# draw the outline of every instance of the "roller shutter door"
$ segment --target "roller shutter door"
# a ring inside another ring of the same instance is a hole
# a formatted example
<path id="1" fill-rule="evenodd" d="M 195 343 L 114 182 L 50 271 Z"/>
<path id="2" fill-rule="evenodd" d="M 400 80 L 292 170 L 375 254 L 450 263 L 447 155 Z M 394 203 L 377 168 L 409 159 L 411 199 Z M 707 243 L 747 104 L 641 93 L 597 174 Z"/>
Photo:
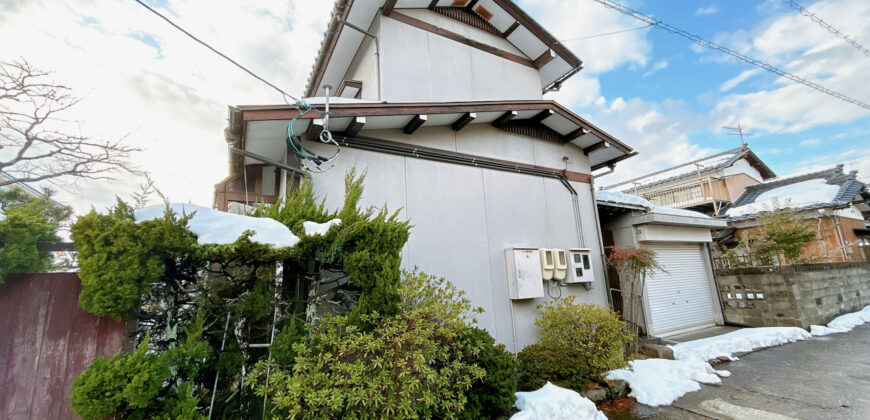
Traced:
<path id="1" fill-rule="evenodd" d="M 704 260 L 700 247 L 696 244 L 649 244 L 645 246 L 655 251 L 660 265 L 664 267 L 666 272 L 658 271 L 651 277 L 647 279 L 647 289 L 651 319 L 650 328 L 655 335 L 661 335 L 669 332 L 688 328 L 715 324 L 713 307 Z"/>

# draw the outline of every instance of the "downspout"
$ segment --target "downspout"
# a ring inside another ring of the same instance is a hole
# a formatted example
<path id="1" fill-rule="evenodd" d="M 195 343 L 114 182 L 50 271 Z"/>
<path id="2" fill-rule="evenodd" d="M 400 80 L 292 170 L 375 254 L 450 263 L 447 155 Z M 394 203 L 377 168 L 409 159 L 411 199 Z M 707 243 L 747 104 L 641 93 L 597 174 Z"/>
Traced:
<path id="1" fill-rule="evenodd" d="M 851 261 L 851 257 L 848 254 L 847 250 L 847 246 L 844 235 L 842 231 L 842 225 L 839 216 L 836 215 L 832 215 L 832 218 L 836 227 L 838 237 L 844 258 L 844 262 Z"/>
<path id="2" fill-rule="evenodd" d="M 378 94 L 377 101 L 382 102 L 382 89 L 381 66 L 381 58 L 379 44 L 379 38 L 375 35 L 366 30 L 365 30 L 358 26 L 340 18 L 336 17 L 336 20 L 342 24 L 351 28 L 374 40 L 376 52 L 375 51 L 376 59 L 376 69 L 378 81 Z"/>

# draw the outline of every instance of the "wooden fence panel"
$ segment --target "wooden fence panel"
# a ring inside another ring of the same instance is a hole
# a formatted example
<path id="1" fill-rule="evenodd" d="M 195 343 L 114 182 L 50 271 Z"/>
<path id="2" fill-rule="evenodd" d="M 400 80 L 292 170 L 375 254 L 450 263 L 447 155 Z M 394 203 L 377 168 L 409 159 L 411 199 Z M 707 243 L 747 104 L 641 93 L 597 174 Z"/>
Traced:
<path id="1" fill-rule="evenodd" d="M 126 324 L 84 312 L 78 305 L 78 296 L 81 290 L 80 281 L 74 272 L 10 276 L 0 287 L 0 419 L 16 420 L 33 419 L 77 419 L 69 407 L 69 396 L 73 379 L 99 356 L 108 357 L 118 352 L 129 342 Z"/>

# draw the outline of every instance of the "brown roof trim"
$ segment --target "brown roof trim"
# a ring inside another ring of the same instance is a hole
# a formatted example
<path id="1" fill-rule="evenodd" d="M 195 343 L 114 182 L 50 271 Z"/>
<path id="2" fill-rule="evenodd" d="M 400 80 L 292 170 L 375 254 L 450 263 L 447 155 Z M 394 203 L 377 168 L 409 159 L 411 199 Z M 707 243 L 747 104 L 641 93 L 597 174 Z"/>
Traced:
<path id="1" fill-rule="evenodd" d="M 501 7 L 536 36 L 566 61 L 570 65 L 575 68 L 580 67 L 583 63 L 578 57 L 560 43 L 547 31 L 542 27 L 532 18 L 510 0 L 493 0 L 495 4 Z"/>
<path id="2" fill-rule="evenodd" d="M 305 94 L 306 97 L 314 96 L 325 72 L 325 69 L 333 53 L 340 34 L 344 27 L 337 17 L 342 20 L 346 20 L 354 0 L 338 0 L 334 7 L 326 34 L 317 55 L 316 61 L 313 67 L 306 87 Z"/>
<path id="3" fill-rule="evenodd" d="M 519 100 L 515 101 L 478 101 L 456 102 L 409 102 L 387 103 L 340 103 L 330 104 L 331 118 L 401 115 L 440 114 L 478 112 L 521 111 L 538 110 L 542 111 L 549 110 L 556 112 L 570 121 L 584 128 L 593 134 L 607 141 L 627 154 L 633 152 L 632 148 L 576 114 L 562 105 L 552 100 Z M 235 107 L 242 112 L 243 121 L 288 120 L 298 116 L 300 110 L 288 105 L 257 105 Z M 300 118 L 307 119 L 319 118 L 318 113 L 308 113 Z"/>

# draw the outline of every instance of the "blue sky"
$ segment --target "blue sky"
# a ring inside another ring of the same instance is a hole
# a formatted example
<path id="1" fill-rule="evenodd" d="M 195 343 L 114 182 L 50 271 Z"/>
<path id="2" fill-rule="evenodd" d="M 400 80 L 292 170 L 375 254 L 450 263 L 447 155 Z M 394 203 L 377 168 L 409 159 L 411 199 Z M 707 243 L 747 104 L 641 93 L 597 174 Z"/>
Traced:
<path id="1" fill-rule="evenodd" d="M 143 149 L 136 159 L 172 201 L 211 205 L 214 184 L 227 175 L 227 152 L 222 137 L 228 105 L 282 103 L 275 92 L 199 46 L 130 0 L 72 0 L 60 3 L 43 0 L 0 2 L 0 39 L 16 41 L 0 43 L 0 59 L 27 58 L 34 66 L 51 71 L 85 100 L 68 117 L 93 137 L 120 138 Z M 683 38 L 652 28 L 564 43 L 584 61 L 585 69 L 548 97 L 559 101 L 634 147 L 641 154 L 618 165 L 616 172 L 597 181 L 603 186 L 740 145 L 720 127 L 740 123 L 752 134 L 748 143 L 778 174 L 849 161 L 868 179 L 870 174 L 870 112 L 787 81 L 714 51 L 699 49 Z M 864 101 L 870 101 L 870 59 L 776 0 L 623 0 L 629 7 Z M 332 9 L 332 1 L 264 0 L 256 2 L 217 2 L 201 0 L 163 0 L 150 2 L 183 26 L 289 92 L 302 92 Z M 519 0 L 518 4 L 560 40 L 643 26 L 638 21 L 589 0 Z M 866 45 L 870 45 L 870 3 L 865 0 L 801 0 L 801 4 Z M 142 179 L 124 176 L 111 183 L 83 182 L 69 187 L 60 197 L 81 211 L 112 204 L 115 195 L 128 199 Z"/>

